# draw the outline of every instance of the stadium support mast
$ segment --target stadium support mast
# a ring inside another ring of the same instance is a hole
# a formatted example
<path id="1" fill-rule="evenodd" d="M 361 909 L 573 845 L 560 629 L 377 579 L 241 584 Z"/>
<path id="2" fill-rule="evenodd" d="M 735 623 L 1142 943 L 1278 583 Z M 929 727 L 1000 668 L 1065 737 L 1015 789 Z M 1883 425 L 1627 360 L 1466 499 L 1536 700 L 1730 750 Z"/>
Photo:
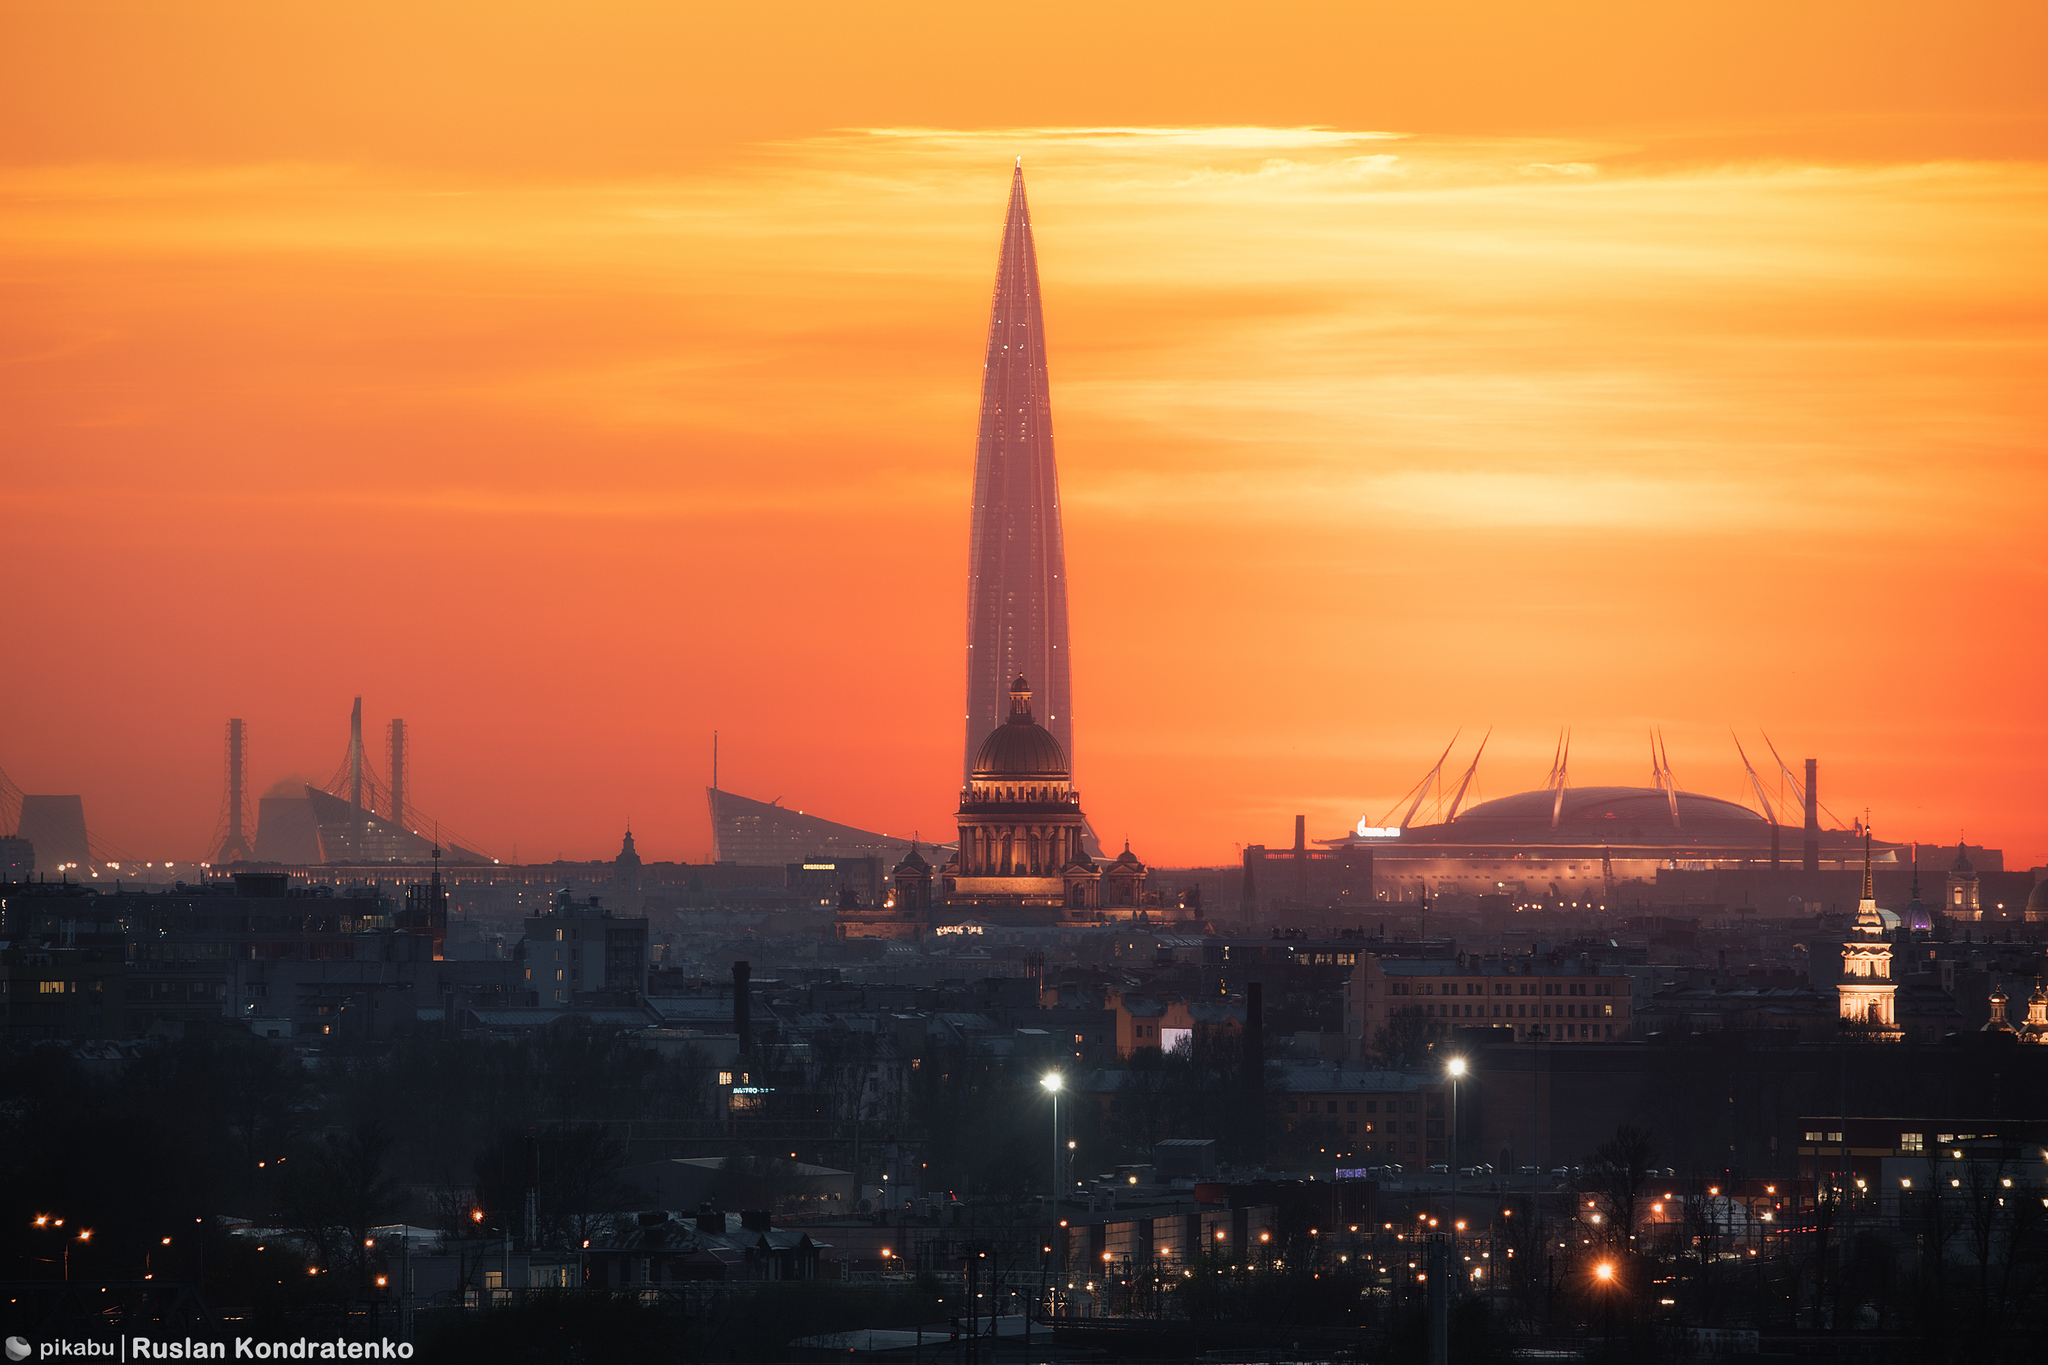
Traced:
<path id="1" fill-rule="evenodd" d="M 1462 729 L 1456 732 L 1443 753 L 1414 790 L 1414 799 L 1400 823 L 1400 828 L 1404 830 L 1410 826 L 1417 811 L 1428 793 L 1432 783 L 1438 781 L 1444 764 Z"/>
<path id="2" fill-rule="evenodd" d="M 1490 726 L 1471 763 L 1460 780 L 1443 823 L 1447 824 L 1455 820 L 1474 777 L 1491 732 Z"/>
<path id="3" fill-rule="evenodd" d="M 1660 729 L 1651 733 L 1650 737 L 1653 771 L 1657 786 L 1666 795 L 1673 828 L 1682 828 L 1681 819 L 1676 799 L 1677 793 L 1675 779 L 1668 757 L 1668 748 L 1664 744 Z"/>
<path id="4" fill-rule="evenodd" d="M 1553 765 L 1545 786 L 1554 793 L 1551 828 L 1556 829 L 1560 823 L 1562 804 L 1568 785 L 1568 769 L 1570 734 L 1569 727 L 1561 731 L 1557 747 L 1554 752 Z"/>
<path id="5" fill-rule="evenodd" d="M 1762 786 L 1759 776 L 1747 758 L 1746 752 L 1737 736 L 1731 728 L 1731 736 L 1737 745 L 1738 753 L 1771 830 L 1771 869 L 1776 872 L 1780 865 L 1780 828 L 1778 816 Z"/>

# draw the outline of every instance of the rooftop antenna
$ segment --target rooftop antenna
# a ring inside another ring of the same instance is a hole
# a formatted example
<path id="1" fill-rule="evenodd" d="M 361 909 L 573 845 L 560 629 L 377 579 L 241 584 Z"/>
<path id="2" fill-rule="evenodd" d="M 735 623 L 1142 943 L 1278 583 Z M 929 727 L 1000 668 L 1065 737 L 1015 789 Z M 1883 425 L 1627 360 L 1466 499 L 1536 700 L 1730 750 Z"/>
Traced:
<path id="1" fill-rule="evenodd" d="M 712 778 L 711 786 L 714 791 L 718 790 L 718 763 L 719 733 L 715 728 L 714 735 Z"/>

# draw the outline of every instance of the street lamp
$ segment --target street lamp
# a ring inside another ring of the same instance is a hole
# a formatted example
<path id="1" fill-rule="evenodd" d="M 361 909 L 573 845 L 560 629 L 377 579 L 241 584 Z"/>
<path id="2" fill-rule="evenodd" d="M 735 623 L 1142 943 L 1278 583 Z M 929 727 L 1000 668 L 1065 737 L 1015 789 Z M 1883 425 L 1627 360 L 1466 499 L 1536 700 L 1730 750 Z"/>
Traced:
<path id="1" fill-rule="evenodd" d="M 1050 1094 L 1052 1101 L 1052 1143 L 1051 1198 L 1048 1223 L 1057 1223 L 1058 1207 L 1062 1191 L 1060 1161 L 1060 1132 L 1058 1120 L 1058 1102 L 1063 1083 L 1062 1073 L 1051 1071 L 1042 1076 L 1040 1084 Z M 1047 1289 L 1047 1311 L 1049 1318 L 1052 1311 L 1049 1286 L 1053 1265 L 1051 1251 L 1055 1238 L 1049 1230 L 1044 1276 Z"/>
<path id="2" fill-rule="evenodd" d="M 1040 1084 L 1051 1095 L 1053 1108 L 1052 1113 L 1053 1153 L 1052 1182 L 1054 1205 L 1056 1211 L 1060 1190 L 1058 1101 L 1063 1085 L 1063 1078 L 1060 1072 L 1048 1072 L 1041 1079 Z"/>
<path id="3" fill-rule="evenodd" d="M 1451 1084 L 1450 1125 L 1450 1158 L 1449 1170 L 1451 1194 L 1450 1207 L 1452 1265 L 1457 1266 L 1456 1204 L 1459 1179 L 1457 1129 L 1457 1094 L 1458 1082 L 1468 1071 L 1466 1058 L 1455 1056 L 1447 1060 L 1446 1071 Z"/>
<path id="4" fill-rule="evenodd" d="M 1616 1287 L 1617 1268 L 1611 1261 L 1602 1261 L 1595 1266 L 1593 1271 L 1597 1288 L 1601 1291 L 1604 1325 L 1603 1334 L 1604 1340 L 1611 1341 L 1613 1333 L 1614 1291 Z"/>

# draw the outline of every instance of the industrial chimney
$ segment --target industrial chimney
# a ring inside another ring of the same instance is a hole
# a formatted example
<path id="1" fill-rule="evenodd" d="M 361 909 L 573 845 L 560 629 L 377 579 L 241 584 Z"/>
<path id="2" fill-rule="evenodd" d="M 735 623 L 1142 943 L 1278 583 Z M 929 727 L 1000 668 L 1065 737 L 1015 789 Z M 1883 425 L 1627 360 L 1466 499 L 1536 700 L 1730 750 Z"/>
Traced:
<path id="1" fill-rule="evenodd" d="M 1295 876 L 1294 896 L 1297 909 L 1305 908 L 1308 902 L 1308 883 L 1309 861 L 1305 833 L 1305 816 L 1298 814 L 1295 818 L 1293 853 Z"/>
<path id="2" fill-rule="evenodd" d="M 406 754 L 407 742 L 406 725 L 404 719 L 393 719 L 388 726 L 388 756 L 390 819 L 396 829 L 404 831 L 409 828 L 406 821 Z"/>
<path id="3" fill-rule="evenodd" d="M 736 961 L 732 967 L 733 993 L 733 1027 L 738 1039 L 738 1050 L 743 1054 L 750 1052 L 750 985 L 751 969 L 749 961 Z"/>
<path id="4" fill-rule="evenodd" d="M 227 733 L 227 790 L 226 833 L 215 855 L 215 861 L 221 863 L 247 862 L 251 857 L 251 847 L 245 826 L 247 809 L 246 786 L 246 729 L 243 719 L 229 719 Z"/>
<path id="5" fill-rule="evenodd" d="M 1817 760 L 1810 758 L 1805 761 L 1805 792 L 1803 870 L 1808 873 L 1819 872 L 1819 833 L 1817 787 Z"/>
<path id="6" fill-rule="evenodd" d="M 1263 1094 L 1264 1072 L 1264 1049 L 1262 985 L 1256 981 L 1246 984 L 1246 1017 L 1243 1032 L 1242 1076 L 1251 1156 L 1254 1161 L 1263 1161 L 1262 1123 L 1265 1111 Z"/>

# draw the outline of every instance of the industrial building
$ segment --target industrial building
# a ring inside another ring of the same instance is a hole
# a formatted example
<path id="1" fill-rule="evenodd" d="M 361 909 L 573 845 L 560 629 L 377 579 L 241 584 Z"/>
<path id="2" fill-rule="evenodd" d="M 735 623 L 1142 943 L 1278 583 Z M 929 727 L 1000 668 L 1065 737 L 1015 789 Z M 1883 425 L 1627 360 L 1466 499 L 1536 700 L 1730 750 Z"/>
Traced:
<path id="1" fill-rule="evenodd" d="M 797 863 L 876 857 L 891 867 L 911 851 L 913 838 L 868 831 L 784 807 L 777 801 L 762 802 L 719 789 L 715 784 L 706 789 L 713 835 L 713 859 L 715 863 L 776 867 Z"/>
<path id="2" fill-rule="evenodd" d="M 87 867 L 93 862 L 81 795 L 24 795 L 20 799 L 20 816 L 14 836 L 31 844 L 37 871 L 49 876 Z"/>

